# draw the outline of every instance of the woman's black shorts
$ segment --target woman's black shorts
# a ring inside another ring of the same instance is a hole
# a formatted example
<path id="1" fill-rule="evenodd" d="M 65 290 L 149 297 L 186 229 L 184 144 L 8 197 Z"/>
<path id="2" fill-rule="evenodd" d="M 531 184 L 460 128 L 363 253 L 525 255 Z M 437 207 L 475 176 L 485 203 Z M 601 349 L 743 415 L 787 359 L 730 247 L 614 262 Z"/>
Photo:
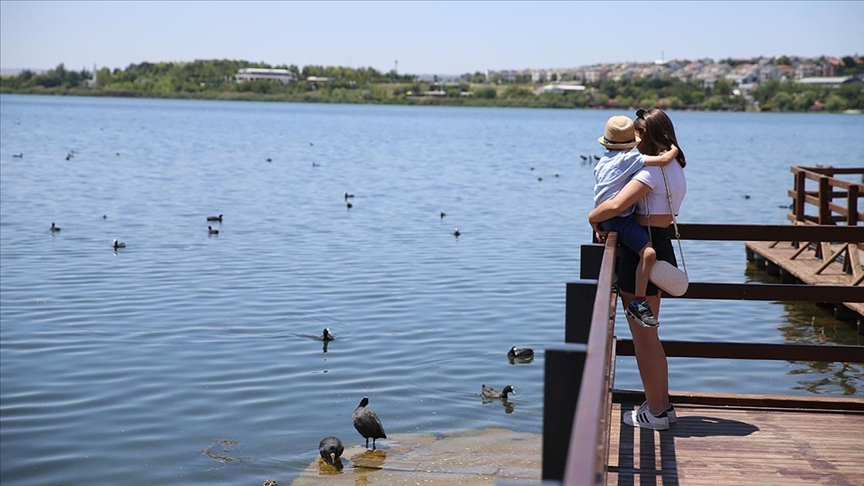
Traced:
<path id="1" fill-rule="evenodd" d="M 640 259 L 638 254 L 624 245 L 619 243 L 617 249 L 618 258 L 616 268 L 616 284 L 620 292 L 635 294 L 635 289 L 636 272 Z M 658 262 L 660 260 L 666 261 L 677 267 L 677 262 L 673 247 L 671 240 L 667 235 L 667 228 L 655 227 L 645 228 L 650 231 L 652 245 L 656 253 Z M 647 289 L 646 295 L 657 295 L 659 290 L 650 280 Z"/>

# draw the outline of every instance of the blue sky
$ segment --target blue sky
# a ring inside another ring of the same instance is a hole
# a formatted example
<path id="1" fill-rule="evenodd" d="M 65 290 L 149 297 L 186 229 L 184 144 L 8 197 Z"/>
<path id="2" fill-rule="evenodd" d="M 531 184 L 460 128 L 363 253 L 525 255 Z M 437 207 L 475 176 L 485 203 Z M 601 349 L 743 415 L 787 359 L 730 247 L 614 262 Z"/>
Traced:
<path id="1" fill-rule="evenodd" d="M 101 1 L 90 2 L 1 0 L 0 5 L 0 68 L 48 69 L 62 63 L 69 69 L 100 67 L 124 68 L 133 63 L 206 59 L 233 59 L 280 64 L 370 67 L 386 72 L 398 65 L 399 72 L 417 74 L 457 74 L 494 69 L 557 68 L 626 61 L 648 62 L 658 59 L 688 59 L 796 55 L 808 57 L 864 54 L 864 1 L 671 2 L 509 1 L 454 2 L 388 1 L 243 2 Z"/>

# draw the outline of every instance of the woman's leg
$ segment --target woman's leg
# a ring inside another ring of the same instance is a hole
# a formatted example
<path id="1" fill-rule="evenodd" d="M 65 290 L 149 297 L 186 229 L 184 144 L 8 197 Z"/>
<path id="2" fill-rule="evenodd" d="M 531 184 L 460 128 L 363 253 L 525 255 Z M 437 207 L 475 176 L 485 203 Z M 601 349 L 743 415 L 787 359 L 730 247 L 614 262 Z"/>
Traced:
<path id="1" fill-rule="evenodd" d="M 658 327 L 650 328 L 642 326 L 634 320 L 628 317 L 628 322 L 633 339 L 637 364 L 649 408 L 653 413 L 658 414 L 669 406 L 668 395 L 668 371 L 667 358 L 658 334 Z M 660 298 L 659 294 L 647 297 L 650 306 L 655 316 L 659 316 Z M 621 297 L 625 309 L 635 295 L 621 292 Z"/>

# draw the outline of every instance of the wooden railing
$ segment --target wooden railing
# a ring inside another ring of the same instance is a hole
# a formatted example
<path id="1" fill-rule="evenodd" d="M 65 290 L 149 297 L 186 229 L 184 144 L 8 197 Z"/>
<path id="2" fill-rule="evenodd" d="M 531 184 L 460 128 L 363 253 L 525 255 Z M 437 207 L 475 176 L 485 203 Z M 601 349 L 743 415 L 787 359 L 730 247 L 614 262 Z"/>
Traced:
<path id="1" fill-rule="evenodd" d="M 864 212 L 859 212 L 858 200 L 864 193 L 864 168 L 805 167 L 793 166 L 790 171 L 794 174 L 794 189 L 788 191 L 788 195 L 792 198 L 792 211 L 787 218 L 794 223 L 809 223 L 823 225 L 831 225 L 842 223 L 852 226 L 864 221 Z M 851 182 L 833 177 L 836 175 L 858 175 L 862 177 L 862 182 Z M 814 215 L 806 214 L 807 204 L 814 205 L 818 212 Z M 807 189 L 807 181 L 815 181 L 817 185 L 817 190 Z M 846 199 L 846 205 L 837 204 L 834 199 Z"/>
<path id="2" fill-rule="evenodd" d="M 545 374 L 542 477 L 545 484 L 583 485 L 605 485 L 614 378 L 615 355 L 633 356 L 633 345 L 631 340 L 618 340 L 613 336 L 617 296 L 611 287 L 616 248 L 617 235 L 611 232 L 605 245 L 583 245 L 581 253 L 580 282 L 567 283 L 565 344 L 547 348 L 545 354 Z M 669 357 L 864 362 L 864 348 L 857 346 L 831 346 L 779 344 L 663 342 Z M 818 225 L 771 225 L 679 224 L 680 238 L 698 240 L 774 241 L 779 238 L 791 241 L 842 241 L 852 243 L 864 243 L 864 231 L 850 226 Z M 678 298 L 752 300 L 763 301 L 864 302 L 864 287 L 795 285 L 791 284 L 739 284 L 691 282 L 686 294 Z"/>

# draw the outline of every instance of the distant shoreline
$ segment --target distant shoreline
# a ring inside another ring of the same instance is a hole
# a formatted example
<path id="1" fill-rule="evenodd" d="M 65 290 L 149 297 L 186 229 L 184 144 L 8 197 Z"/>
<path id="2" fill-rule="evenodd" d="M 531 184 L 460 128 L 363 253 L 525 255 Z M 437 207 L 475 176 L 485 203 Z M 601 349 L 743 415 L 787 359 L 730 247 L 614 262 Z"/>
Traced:
<path id="1" fill-rule="evenodd" d="M 617 109 L 631 111 L 638 107 L 610 106 L 589 106 L 585 107 L 573 106 L 563 100 L 556 102 L 546 100 L 526 99 L 441 98 L 420 97 L 382 101 L 378 100 L 365 101 L 361 100 L 332 99 L 327 97 L 311 95 L 265 94 L 248 92 L 158 93 L 128 90 L 107 90 L 87 88 L 33 88 L 25 90 L 16 90 L 0 89 L 0 94 L 16 94 L 23 95 L 127 98 L 202 100 L 274 102 L 368 105 L 440 106 L 504 108 L 588 109 L 609 110 Z M 677 111 L 722 112 L 762 112 L 757 110 L 723 109 L 709 110 L 699 107 L 685 107 L 663 107 L 667 109 Z M 837 112 L 817 111 L 802 111 L 788 110 L 783 112 L 773 111 L 764 111 L 768 113 L 805 113 L 816 114 Z M 863 110 L 845 110 L 840 114 L 864 114 Z"/>

